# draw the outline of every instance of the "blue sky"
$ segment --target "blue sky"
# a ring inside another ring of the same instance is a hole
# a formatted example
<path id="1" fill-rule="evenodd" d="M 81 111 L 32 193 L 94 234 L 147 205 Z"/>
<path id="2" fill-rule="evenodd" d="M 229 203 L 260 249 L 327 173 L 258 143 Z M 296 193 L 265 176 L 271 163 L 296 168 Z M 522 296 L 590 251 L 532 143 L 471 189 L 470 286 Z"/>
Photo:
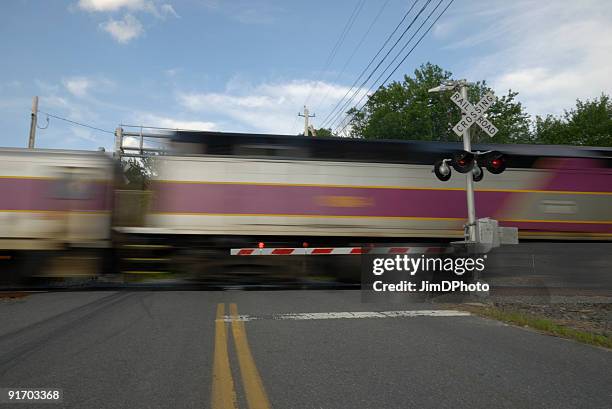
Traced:
<path id="1" fill-rule="evenodd" d="M 366 0 L 359 9 L 360 0 L 309 1 L 243 0 L 86 0 L 53 1 L 7 0 L 0 3 L 0 146 L 24 146 L 27 142 L 31 96 L 40 95 L 39 110 L 111 131 L 121 123 L 164 127 L 229 131 L 298 133 L 302 122 L 295 116 L 307 99 L 317 127 L 378 50 L 414 0 Z M 398 79 L 428 60 L 468 80 L 487 80 L 499 95 L 513 88 L 532 114 L 560 113 L 578 98 L 590 98 L 612 90 L 612 1 L 540 1 L 456 0 L 392 78 Z M 48 128 L 37 131 L 38 147 L 89 149 L 113 146 L 113 135 L 76 126 L 51 118 Z M 356 6 L 360 11 L 332 62 L 325 64 L 347 21 Z M 418 0 L 411 17 L 427 0 Z M 432 0 L 423 18 L 439 1 Z M 43 128 L 47 120 L 41 114 L 39 124 Z M 370 32 L 356 49 L 371 24 Z M 443 0 L 439 12 L 450 0 Z"/>

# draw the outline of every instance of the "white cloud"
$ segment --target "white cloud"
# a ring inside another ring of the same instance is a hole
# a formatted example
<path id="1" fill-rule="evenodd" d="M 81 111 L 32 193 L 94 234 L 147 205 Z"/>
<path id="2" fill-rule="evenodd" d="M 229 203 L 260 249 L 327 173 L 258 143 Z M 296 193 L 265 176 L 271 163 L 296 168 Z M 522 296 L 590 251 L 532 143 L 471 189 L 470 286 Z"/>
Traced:
<path id="1" fill-rule="evenodd" d="M 235 86 L 234 81 L 230 81 L 225 92 L 219 93 L 182 92 L 177 94 L 178 102 L 186 109 L 216 118 L 221 118 L 223 123 L 231 124 L 232 130 L 249 130 L 259 132 L 281 133 L 294 134 L 300 132 L 300 125 L 296 122 L 297 114 L 303 107 L 304 101 L 311 95 L 311 102 L 318 104 L 310 108 L 311 113 L 316 113 L 317 117 L 311 121 L 315 127 L 319 127 L 321 121 L 340 98 L 344 96 L 348 88 L 323 82 L 301 81 L 296 80 L 282 83 L 266 83 L 255 86 L 244 85 L 240 89 Z M 325 99 L 321 101 L 323 95 L 328 95 Z"/>
<path id="2" fill-rule="evenodd" d="M 133 12 L 136 11 L 141 11 L 150 13 L 159 18 L 164 18 L 168 16 L 179 17 L 172 5 L 168 3 L 161 3 L 151 0 L 79 0 L 77 6 L 81 9 L 88 12 L 116 12 L 125 9 Z"/>
<path id="3" fill-rule="evenodd" d="M 217 129 L 217 124 L 210 121 L 201 121 L 190 119 L 186 120 L 157 115 L 150 113 L 142 113 L 137 116 L 136 121 L 138 123 L 146 126 L 150 126 L 173 129 L 188 130 L 211 131 Z"/>
<path id="4" fill-rule="evenodd" d="M 86 11 L 95 12 L 110 12 L 117 11 L 123 8 L 134 10 L 140 10 L 145 8 L 148 2 L 144 0 L 79 0 L 78 7 Z"/>
<path id="5" fill-rule="evenodd" d="M 67 91 L 74 96 L 82 98 L 88 96 L 92 90 L 103 91 L 107 91 L 109 88 L 114 86 L 113 82 L 105 78 L 98 78 L 82 76 L 63 78 L 62 84 Z"/>
<path id="6" fill-rule="evenodd" d="M 72 78 L 63 80 L 63 84 L 68 91 L 72 94 L 76 96 L 81 97 L 86 96 L 88 91 L 92 85 L 92 82 L 88 78 L 84 77 L 76 77 Z"/>
<path id="7" fill-rule="evenodd" d="M 114 39 L 120 43 L 125 44 L 142 35 L 145 31 L 142 23 L 133 15 L 138 12 L 150 14 L 159 19 L 165 19 L 168 17 L 179 17 L 172 5 L 168 3 L 160 3 L 156 0 L 79 0 L 77 7 L 85 11 L 92 13 L 114 13 L 125 9 L 127 13 L 122 19 L 116 19 L 111 17 L 105 22 L 99 25 L 102 29 L 110 34 Z"/>
<path id="8" fill-rule="evenodd" d="M 473 79 L 487 79 L 500 95 L 510 88 L 519 92 L 519 99 L 523 101 L 529 113 L 534 114 L 560 113 L 565 109 L 573 106 L 576 98 L 593 98 L 604 92 L 612 91 L 612 78 L 609 74 L 609 68 L 612 64 L 612 5 L 608 0 L 537 2 L 521 0 L 509 3 L 505 1 L 491 2 L 486 9 L 476 2 L 462 9 L 447 26 L 444 35 L 449 38 L 453 36 L 462 38 L 461 32 L 470 26 L 482 27 L 475 34 L 465 37 L 449 46 L 450 52 L 471 49 L 477 52 L 469 54 L 469 60 L 474 61 L 464 74 Z"/>
<path id="9" fill-rule="evenodd" d="M 122 44 L 125 44 L 143 34 L 144 30 L 142 25 L 138 19 L 128 13 L 122 20 L 109 19 L 107 22 L 101 24 L 100 27 L 107 32 L 118 42 Z"/>

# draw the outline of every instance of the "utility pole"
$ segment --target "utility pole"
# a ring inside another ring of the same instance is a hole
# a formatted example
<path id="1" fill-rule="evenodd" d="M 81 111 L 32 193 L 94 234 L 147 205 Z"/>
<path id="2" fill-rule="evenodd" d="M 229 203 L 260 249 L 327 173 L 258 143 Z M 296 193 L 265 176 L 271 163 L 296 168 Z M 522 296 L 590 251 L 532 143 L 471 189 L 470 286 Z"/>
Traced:
<path id="1" fill-rule="evenodd" d="M 308 136 L 309 134 L 309 118 L 312 118 L 316 116 L 315 114 L 311 115 L 310 116 L 309 111 L 305 105 L 304 107 L 304 113 L 298 113 L 298 116 L 304 117 L 305 124 L 304 125 L 304 136 Z"/>
<path id="2" fill-rule="evenodd" d="M 38 102 L 38 96 L 34 96 L 32 102 L 31 123 L 29 136 L 28 147 L 29 149 L 33 149 L 35 146 L 35 136 L 37 124 Z"/>
<path id="3" fill-rule="evenodd" d="M 121 159 L 123 140 L 123 130 L 121 127 L 117 127 L 115 131 L 115 144 L 114 157 L 117 159 Z"/>

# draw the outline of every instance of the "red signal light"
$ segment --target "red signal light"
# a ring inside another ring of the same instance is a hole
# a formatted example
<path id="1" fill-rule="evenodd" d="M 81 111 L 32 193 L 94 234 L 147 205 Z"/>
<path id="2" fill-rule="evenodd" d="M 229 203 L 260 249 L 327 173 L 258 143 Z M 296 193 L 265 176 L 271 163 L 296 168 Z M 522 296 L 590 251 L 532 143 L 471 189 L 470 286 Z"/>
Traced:
<path id="1" fill-rule="evenodd" d="M 484 155 L 484 160 L 486 168 L 490 172 L 494 174 L 501 174 L 505 170 L 507 165 L 506 162 L 506 157 L 502 153 L 495 151 L 488 153 Z"/>
<path id="2" fill-rule="evenodd" d="M 265 245 L 264 242 L 259 242 L 258 244 L 258 248 L 261 249 L 263 249 Z"/>
<path id="3" fill-rule="evenodd" d="M 465 151 L 461 151 L 453 153 L 453 159 L 451 162 L 451 164 L 456 171 L 460 173 L 466 173 L 472 170 L 475 160 L 475 156 L 473 153 Z"/>

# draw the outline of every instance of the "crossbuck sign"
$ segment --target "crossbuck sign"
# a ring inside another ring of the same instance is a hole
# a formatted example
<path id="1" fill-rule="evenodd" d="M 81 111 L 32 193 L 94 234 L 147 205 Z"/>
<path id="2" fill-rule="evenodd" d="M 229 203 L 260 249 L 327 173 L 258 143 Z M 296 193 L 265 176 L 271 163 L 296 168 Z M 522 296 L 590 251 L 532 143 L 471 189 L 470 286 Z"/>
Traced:
<path id="1" fill-rule="evenodd" d="M 462 98 L 460 92 L 456 91 L 451 97 L 451 100 L 458 106 L 459 106 L 464 114 L 463 118 L 456 124 L 453 130 L 458 136 L 463 136 L 463 132 L 475 123 L 479 125 L 485 133 L 492 137 L 499 131 L 491 122 L 484 118 L 483 114 L 492 106 L 495 101 L 495 97 L 493 93 L 489 91 L 474 107 L 468 100 Z"/>

